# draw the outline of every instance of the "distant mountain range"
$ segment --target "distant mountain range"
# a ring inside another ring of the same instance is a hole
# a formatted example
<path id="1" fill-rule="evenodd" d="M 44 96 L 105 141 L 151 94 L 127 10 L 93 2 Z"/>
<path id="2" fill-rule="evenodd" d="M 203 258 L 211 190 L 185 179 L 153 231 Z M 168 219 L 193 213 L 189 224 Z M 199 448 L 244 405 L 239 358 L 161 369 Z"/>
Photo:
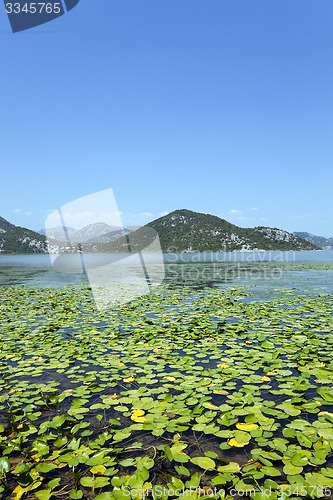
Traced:
<path id="1" fill-rule="evenodd" d="M 46 233 L 46 229 L 41 229 L 37 231 L 38 233 L 49 238 L 59 241 L 67 241 L 66 236 L 66 232 L 68 236 L 71 240 L 72 235 L 76 233 L 76 229 L 67 226 L 65 229 L 63 226 L 56 226 L 58 227 L 49 228 Z"/>
<path id="2" fill-rule="evenodd" d="M 152 227 L 159 235 L 161 245 L 163 252 L 219 251 L 284 250 L 310 250 L 328 247 L 327 241 L 331 242 L 333 249 L 333 240 L 314 236 L 307 233 L 290 233 L 280 229 L 260 226 L 253 228 L 242 228 L 216 216 L 208 214 L 204 214 L 184 209 L 175 211 L 153 221 L 139 229 L 134 230 L 112 226 L 101 222 L 90 224 L 79 230 L 69 227 L 64 231 L 64 227 L 57 227 L 48 229 L 46 238 L 45 231 L 35 232 L 28 229 L 16 226 L 0 217 L 0 253 L 45 253 L 70 252 L 77 251 L 79 243 L 85 252 L 99 252 L 118 251 L 126 247 L 128 243 L 128 233 L 132 242 L 136 242 L 138 249 L 146 244 L 147 230 Z"/>
<path id="3" fill-rule="evenodd" d="M 315 245 L 323 249 L 328 250 L 333 250 L 333 238 L 326 238 L 321 236 L 317 236 L 307 232 L 294 232 L 293 234 L 297 236 L 298 237 L 310 242 Z"/>
<path id="4" fill-rule="evenodd" d="M 102 222 L 98 222 L 86 226 L 79 230 L 69 227 L 57 226 L 59 227 L 45 229 L 38 231 L 41 235 L 46 235 L 49 239 L 53 239 L 62 242 L 68 242 L 68 240 L 79 243 L 85 243 L 89 242 L 96 243 L 108 243 L 113 241 L 123 235 L 128 234 L 130 230 L 121 227 L 111 226 Z"/>

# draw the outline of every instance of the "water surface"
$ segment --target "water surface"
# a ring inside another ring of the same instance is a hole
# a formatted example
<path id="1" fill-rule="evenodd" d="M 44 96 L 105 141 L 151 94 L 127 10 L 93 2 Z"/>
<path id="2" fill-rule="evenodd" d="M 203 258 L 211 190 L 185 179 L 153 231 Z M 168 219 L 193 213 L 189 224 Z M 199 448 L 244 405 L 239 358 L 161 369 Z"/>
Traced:
<path id="1" fill-rule="evenodd" d="M 333 251 L 269 252 L 222 252 L 216 253 L 208 252 L 200 253 L 164 254 L 165 270 L 166 274 L 165 283 L 173 286 L 190 285 L 200 287 L 206 286 L 217 287 L 224 287 L 232 285 L 244 285 L 259 296 L 277 288 L 317 289 L 324 292 L 333 293 Z M 39 255 L 0 255 L 0 286 L 25 285 L 41 287 L 56 287 L 88 283 L 88 279 L 85 273 L 58 272 L 52 267 L 49 255 Z M 105 255 L 90 255 L 91 262 L 102 262 L 109 257 Z M 154 256 L 150 256 L 150 260 L 154 260 Z"/>

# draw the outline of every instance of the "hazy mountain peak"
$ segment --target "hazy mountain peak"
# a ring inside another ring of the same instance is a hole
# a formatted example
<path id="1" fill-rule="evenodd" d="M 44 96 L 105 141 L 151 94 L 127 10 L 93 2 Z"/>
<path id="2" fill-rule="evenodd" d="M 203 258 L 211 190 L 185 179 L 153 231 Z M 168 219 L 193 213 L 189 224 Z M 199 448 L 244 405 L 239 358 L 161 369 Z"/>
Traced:
<path id="1" fill-rule="evenodd" d="M 54 239 L 60 241 L 67 241 L 66 235 L 67 233 L 68 238 L 71 239 L 72 235 L 76 233 L 75 229 L 71 227 L 56 226 L 56 227 L 44 229 L 39 230 L 38 233 L 46 236 L 49 238 Z"/>
<path id="2" fill-rule="evenodd" d="M 51 228 L 40 230 L 39 233 L 45 235 L 49 238 L 62 242 L 75 242 L 79 243 L 90 242 L 104 242 L 113 241 L 117 237 L 130 231 L 116 226 L 110 226 L 109 224 L 102 222 L 95 222 L 97 223 L 92 223 L 85 226 L 79 230 L 77 230 L 72 227 L 67 227 L 59 226 Z"/>
<path id="3" fill-rule="evenodd" d="M 82 243 L 80 242 L 96 241 L 98 242 L 102 236 L 112 233 L 118 232 L 123 230 L 123 228 L 115 226 L 110 226 L 109 224 L 102 222 L 97 222 L 95 223 L 89 224 L 81 229 L 75 232 L 71 237 L 72 241 Z"/>
<path id="4" fill-rule="evenodd" d="M 310 233 L 306 232 L 294 232 L 293 234 L 305 240 L 310 242 L 315 245 L 323 249 L 329 250 L 333 250 L 333 238 L 327 238 L 320 236 L 314 235 Z"/>

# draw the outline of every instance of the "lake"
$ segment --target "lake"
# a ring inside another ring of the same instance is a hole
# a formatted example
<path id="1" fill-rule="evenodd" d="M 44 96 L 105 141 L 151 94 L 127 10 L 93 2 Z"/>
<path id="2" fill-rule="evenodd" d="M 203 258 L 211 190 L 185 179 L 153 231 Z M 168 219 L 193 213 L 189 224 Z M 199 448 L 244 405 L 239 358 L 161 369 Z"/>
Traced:
<path id="1" fill-rule="evenodd" d="M 331 498 L 333 487 L 333 336 L 333 252 L 246 252 L 227 254 L 196 254 L 164 255 L 166 282 L 149 295 L 142 294 L 128 304 L 120 304 L 104 310 L 97 308 L 85 275 L 62 273 L 52 269 L 48 255 L 0 256 L 0 321 L 1 364 L 0 391 L 0 468 L 6 477 L 0 484 L 0 496 L 31 499 L 78 498 L 105 500 L 179 499 L 200 498 L 208 491 L 216 491 L 209 498 L 232 500 L 273 500 Z M 163 487 L 163 495 L 154 493 Z"/>
<path id="2" fill-rule="evenodd" d="M 270 251 L 266 252 L 224 252 L 214 253 L 210 252 L 200 253 L 164 254 L 165 272 L 165 283 L 176 286 L 182 285 L 220 287 L 226 287 L 232 284 L 245 286 L 257 295 L 262 296 L 269 290 L 284 287 L 288 288 L 309 289 L 317 288 L 332 293 L 333 289 L 333 251 L 321 251 L 277 252 Z M 87 275 L 82 273 L 59 272 L 52 268 L 49 255 L 41 255 L 0 255 L 0 286 L 20 285 L 24 284 L 37 287 L 56 287 L 88 283 Z M 93 262 L 102 262 L 109 258 L 106 254 L 100 255 L 93 254 L 88 257 Z M 150 255 L 150 261 L 155 259 Z"/>

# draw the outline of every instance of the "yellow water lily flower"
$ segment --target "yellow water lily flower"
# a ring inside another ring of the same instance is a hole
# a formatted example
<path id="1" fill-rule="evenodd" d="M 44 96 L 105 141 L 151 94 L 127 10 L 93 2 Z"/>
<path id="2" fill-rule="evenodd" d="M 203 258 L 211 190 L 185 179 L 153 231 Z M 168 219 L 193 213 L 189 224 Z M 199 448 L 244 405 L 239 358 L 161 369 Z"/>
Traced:
<path id="1" fill-rule="evenodd" d="M 93 466 L 90 470 L 94 475 L 99 475 L 97 474 L 103 475 L 106 470 L 106 467 L 104 465 L 101 464 Z"/>
<path id="2" fill-rule="evenodd" d="M 250 443 L 248 442 L 250 441 L 243 443 L 245 442 L 239 442 L 235 439 L 237 438 L 232 438 L 228 440 L 228 444 L 231 446 L 236 447 L 243 447 Z"/>
<path id="3" fill-rule="evenodd" d="M 142 410 L 139 409 L 135 410 L 134 410 L 130 418 L 135 422 L 139 422 L 140 423 L 146 421 L 145 414 L 146 413 Z"/>
<path id="4" fill-rule="evenodd" d="M 253 423 L 237 423 L 236 425 L 237 429 L 245 431 L 249 431 L 253 430 L 258 429 L 258 425 Z"/>

